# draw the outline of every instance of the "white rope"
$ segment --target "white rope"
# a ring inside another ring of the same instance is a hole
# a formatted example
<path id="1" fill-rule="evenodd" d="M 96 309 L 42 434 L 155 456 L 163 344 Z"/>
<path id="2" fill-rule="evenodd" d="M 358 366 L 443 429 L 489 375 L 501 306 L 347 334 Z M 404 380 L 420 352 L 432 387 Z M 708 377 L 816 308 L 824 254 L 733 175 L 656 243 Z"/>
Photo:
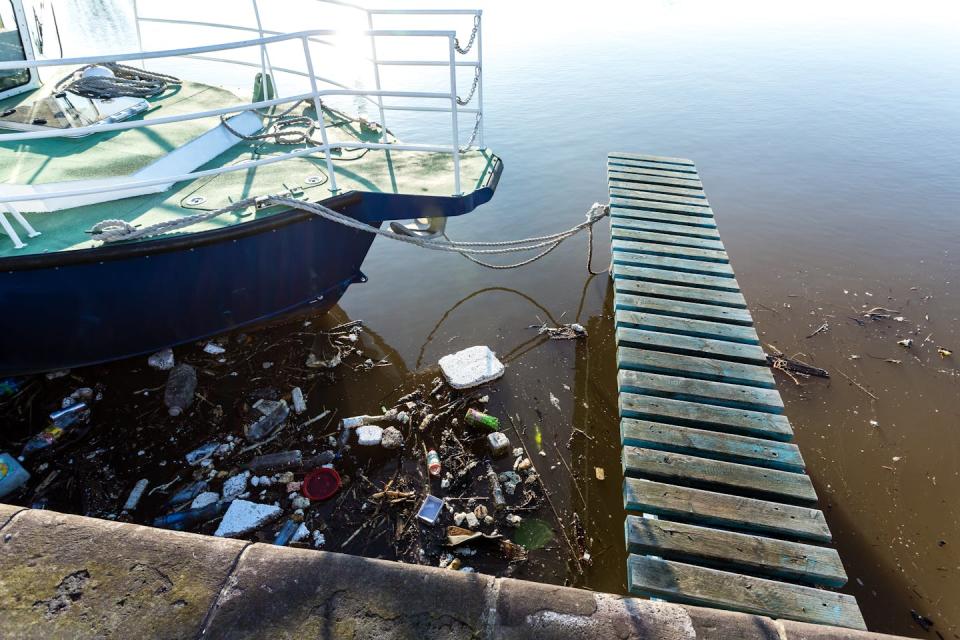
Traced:
<path id="1" fill-rule="evenodd" d="M 131 240 L 158 235 L 197 224 L 229 212 L 237 211 L 249 207 L 284 206 L 308 212 L 343 226 L 432 250 L 459 253 L 485 267 L 497 269 L 515 268 L 529 264 L 543 257 L 558 247 L 562 242 L 583 230 L 588 229 L 609 214 L 609 206 L 595 202 L 587 212 L 585 221 L 558 233 L 516 240 L 490 242 L 486 241 L 454 241 L 447 238 L 443 240 L 431 240 L 414 237 L 375 227 L 319 204 L 281 196 L 262 196 L 242 200 L 220 209 L 196 214 L 139 228 L 123 220 L 104 220 L 93 226 L 89 231 L 96 239 L 106 243 Z M 508 265 L 493 265 L 476 260 L 470 255 L 504 254 L 545 248 L 543 252 L 519 263 Z"/>

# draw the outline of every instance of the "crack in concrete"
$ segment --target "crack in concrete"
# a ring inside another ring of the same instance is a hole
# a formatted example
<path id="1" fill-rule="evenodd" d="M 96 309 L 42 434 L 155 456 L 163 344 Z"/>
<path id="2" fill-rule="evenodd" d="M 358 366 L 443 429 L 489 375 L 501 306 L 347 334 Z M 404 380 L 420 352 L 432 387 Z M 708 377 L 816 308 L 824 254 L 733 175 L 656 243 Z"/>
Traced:
<path id="1" fill-rule="evenodd" d="M 240 551 L 232 563 L 226 575 L 223 580 L 216 596 L 211 603 L 202 621 L 197 637 L 199 639 L 204 637 L 208 631 L 214 615 L 219 606 L 229 598 L 228 592 L 232 592 L 235 588 L 237 580 L 235 574 L 237 568 L 243 556 L 255 543 L 248 542 Z"/>

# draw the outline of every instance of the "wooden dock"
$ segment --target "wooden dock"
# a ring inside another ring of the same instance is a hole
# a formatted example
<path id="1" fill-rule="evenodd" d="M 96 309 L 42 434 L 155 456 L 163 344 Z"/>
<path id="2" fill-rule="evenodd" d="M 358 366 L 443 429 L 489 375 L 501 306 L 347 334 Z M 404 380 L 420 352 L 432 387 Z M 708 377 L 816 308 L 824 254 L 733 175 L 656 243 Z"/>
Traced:
<path id="1" fill-rule="evenodd" d="M 688 159 L 611 152 L 608 159 L 612 254 L 611 271 L 615 295 L 619 398 L 628 556 L 628 585 L 631 593 L 673 601 L 815 623 L 866 629 L 856 598 L 825 589 L 845 585 L 847 578 L 837 552 L 829 546 L 831 535 L 797 446 L 791 443 L 792 429 L 719 234 L 694 163 Z"/>

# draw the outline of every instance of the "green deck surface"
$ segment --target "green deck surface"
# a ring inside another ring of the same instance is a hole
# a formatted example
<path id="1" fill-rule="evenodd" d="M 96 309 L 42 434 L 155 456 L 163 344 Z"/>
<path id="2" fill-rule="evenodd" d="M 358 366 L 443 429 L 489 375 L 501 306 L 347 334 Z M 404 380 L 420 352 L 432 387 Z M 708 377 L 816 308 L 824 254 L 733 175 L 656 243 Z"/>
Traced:
<path id="1" fill-rule="evenodd" d="M 826 546 L 831 536 L 798 448 L 789 442 L 794 435 L 721 239 L 693 162 L 682 159 L 614 153 L 608 159 L 614 297 L 625 508 L 642 515 L 627 515 L 628 585 L 631 593 L 681 602 L 837 626 L 865 628 L 854 597 L 815 587 L 841 587 L 847 580 L 837 552 Z"/>
<path id="2" fill-rule="evenodd" d="M 315 202 L 331 196 L 324 154 L 319 154 L 177 184 L 170 191 L 48 213 L 23 213 L 41 235 L 32 239 L 20 234 L 27 246 L 18 251 L 0 231 L 0 257 L 85 248 L 97 245 L 85 231 L 103 219 L 120 219 L 141 226 L 217 208 L 243 198 L 292 190 Z M 219 125 L 219 117 L 93 135 L 82 138 L 57 138 L 24 142 L 0 143 L 0 178 L 6 184 L 35 184 L 133 175 L 159 158 Z M 374 150 L 346 150 L 333 162 L 339 193 L 357 191 L 450 196 L 454 191 L 453 156 L 444 153 Z M 240 104 L 244 101 L 226 90 L 187 81 L 179 88 L 154 101 L 151 110 L 139 118 L 162 117 Z M 244 140 L 199 169 L 209 169 L 278 155 L 303 146 L 289 146 Z M 461 190 L 468 193 L 487 184 L 497 159 L 489 150 L 480 149 L 461 154 Z M 325 109 L 325 121 L 330 141 L 376 141 L 380 135 Z M 227 214 L 174 233 L 192 233 L 241 223 L 277 213 L 276 208 L 255 211 L 251 209 L 241 214 Z M 43 90 L 0 101 L 0 109 L 32 101 L 42 95 Z M 202 205 L 191 206 L 185 201 L 194 195 L 206 198 Z"/>

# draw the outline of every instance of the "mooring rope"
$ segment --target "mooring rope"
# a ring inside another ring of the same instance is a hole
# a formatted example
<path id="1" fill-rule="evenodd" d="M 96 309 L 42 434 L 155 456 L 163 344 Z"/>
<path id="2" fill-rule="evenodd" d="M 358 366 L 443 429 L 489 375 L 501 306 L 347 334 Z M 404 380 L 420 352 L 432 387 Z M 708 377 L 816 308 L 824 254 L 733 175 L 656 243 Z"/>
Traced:
<path id="1" fill-rule="evenodd" d="M 282 196 L 262 196 L 242 200 L 219 209 L 187 216 L 142 227 L 135 226 L 123 220 L 112 219 L 102 221 L 94 225 L 88 232 L 104 243 L 132 240 L 159 235 L 194 225 L 222 215 L 251 207 L 284 206 L 307 212 L 332 222 L 354 229 L 432 250 L 459 253 L 479 265 L 493 269 L 511 269 L 527 265 L 549 254 L 564 241 L 585 229 L 591 230 L 594 225 L 609 214 L 609 205 L 594 203 L 587 212 L 585 221 L 558 233 L 515 240 L 499 241 L 452 241 L 444 234 L 445 240 L 431 240 L 409 236 L 369 225 L 322 205 Z M 533 257 L 514 264 L 496 265 L 477 260 L 471 256 L 531 251 L 537 249 L 545 249 Z"/>
<path id="2" fill-rule="evenodd" d="M 137 68 L 117 63 L 108 62 L 97 65 L 87 65 L 62 78 L 55 86 L 55 92 L 65 91 L 92 99 L 102 99 L 122 97 L 136 97 L 147 98 L 162 94 L 171 85 L 181 85 L 181 80 L 173 76 Z M 108 69 L 113 75 L 83 75 L 85 71 L 99 67 Z"/>

